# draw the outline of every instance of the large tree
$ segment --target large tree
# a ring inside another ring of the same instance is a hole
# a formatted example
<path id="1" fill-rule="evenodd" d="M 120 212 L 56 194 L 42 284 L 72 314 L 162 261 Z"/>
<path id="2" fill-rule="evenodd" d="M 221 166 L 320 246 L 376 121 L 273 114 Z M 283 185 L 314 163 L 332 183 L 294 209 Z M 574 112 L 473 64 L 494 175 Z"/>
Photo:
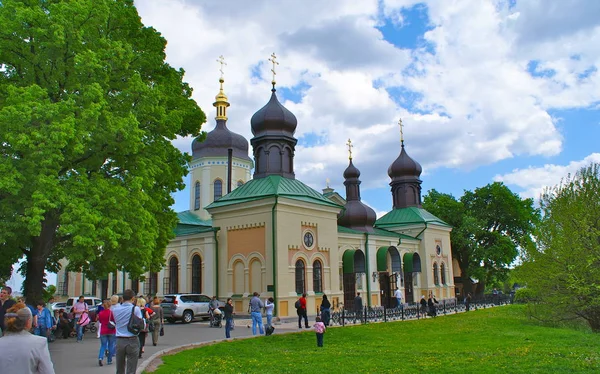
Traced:
<path id="1" fill-rule="evenodd" d="M 572 177 L 568 178 L 558 185 L 545 191 L 541 197 L 540 204 L 543 214 L 538 231 L 536 246 L 529 251 L 527 258 L 519 270 L 520 277 L 531 291 L 536 302 L 531 304 L 531 310 L 536 317 L 553 321 L 560 321 L 568 319 L 584 319 L 595 333 L 600 332 L 600 164 L 593 164 L 583 168 Z"/>
<path id="2" fill-rule="evenodd" d="M 68 258 L 70 269 L 84 272 L 93 279 L 118 269 L 130 272 L 134 277 L 148 270 L 156 270 L 162 267 L 164 251 L 176 223 L 176 215 L 170 208 L 173 202 L 171 193 L 183 188 L 189 156 L 178 151 L 170 142 L 178 136 L 197 135 L 206 116 L 191 98 L 192 89 L 182 81 L 184 72 L 173 68 L 165 62 L 165 39 L 153 28 L 143 26 L 132 0 L 0 0 L 0 173 L 0 250 L 3 266 L 24 257 L 25 294 L 28 299 L 42 299 L 45 270 L 58 271 L 58 259 Z"/>
<path id="3" fill-rule="evenodd" d="M 454 196 L 432 190 L 424 197 L 423 208 L 454 226 L 451 234 L 452 256 L 456 259 L 461 270 L 461 277 L 465 292 L 473 292 L 483 294 L 486 284 L 502 282 L 506 278 L 509 266 L 515 260 L 521 249 L 531 245 L 533 232 L 538 215 L 531 199 L 522 199 L 502 183 L 495 182 L 471 191 L 466 191 L 458 201 Z M 478 280 L 477 289 L 473 291 L 471 278 Z"/>

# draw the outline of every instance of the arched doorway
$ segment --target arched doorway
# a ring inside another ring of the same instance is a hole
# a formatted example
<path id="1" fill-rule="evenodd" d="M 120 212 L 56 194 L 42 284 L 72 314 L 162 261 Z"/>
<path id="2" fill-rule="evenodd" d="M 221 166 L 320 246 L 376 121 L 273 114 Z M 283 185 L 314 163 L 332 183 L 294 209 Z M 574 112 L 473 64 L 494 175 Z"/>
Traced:
<path id="1" fill-rule="evenodd" d="M 381 300 L 381 304 L 387 308 L 392 308 L 398 306 L 393 292 L 398 288 L 397 279 L 398 281 L 398 275 L 401 271 L 401 262 L 400 255 L 396 247 L 392 246 L 387 247 L 380 247 L 377 252 L 377 267 Z"/>
<path id="2" fill-rule="evenodd" d="M 344 303 L 344 308 L 348 310 L 352 309 L 355 297 L 356 297 L 356 280 L 357 274 L 366 272 L 364 253 L 360 250 L 349 249 L 345 251 L 343 255 L 343 281 Z"/>
<path id="3" fill-rule="evenodd" d="M 421 272 L 421 262 L 420 257 L 418 253 L 405 253 L 403 257 L 404 269 L 405 291 L 405 302 L 414 302 L 413 279 L 414 273 Z"/>

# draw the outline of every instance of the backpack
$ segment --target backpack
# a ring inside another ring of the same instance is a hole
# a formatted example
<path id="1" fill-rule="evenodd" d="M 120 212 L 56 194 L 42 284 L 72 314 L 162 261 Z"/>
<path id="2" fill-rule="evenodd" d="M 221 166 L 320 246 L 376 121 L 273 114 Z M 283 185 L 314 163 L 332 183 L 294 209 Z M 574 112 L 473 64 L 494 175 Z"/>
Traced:
<path id="1" fill-rule="evenodd" d="M 299 299 L 295 302 L 295 308 L 297 309 L 301 309 L 301 303 Z"/>

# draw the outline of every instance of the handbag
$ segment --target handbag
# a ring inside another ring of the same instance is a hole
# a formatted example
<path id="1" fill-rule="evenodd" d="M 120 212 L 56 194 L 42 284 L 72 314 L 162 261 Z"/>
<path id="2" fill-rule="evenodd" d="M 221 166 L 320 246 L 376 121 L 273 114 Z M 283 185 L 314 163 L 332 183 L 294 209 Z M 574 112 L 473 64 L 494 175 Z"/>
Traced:
<path id="1" fill-rule="evenodd" d="M 162 336 L 164 336 L 164 328 L 165 327 L 161 326 L 159 335 Z"/>
<path id="2" fill-rule="evenodd" d="M 129 321 L 127 325 L 127 330 L 131 333 L 135 335 L 139 335 L 139 334 L 145 327 L 145 323 L 143 319 L 135 315 L 134 310 L 135 312 L 135 305 L 132 305 L 132 309 Z"/>
<path id="3" fill-rule="evenodd" d="M 114 320 L 114 315 L 113 317 L 112 311 L 110 311 L 110 315 L 109 320 L 107 326 L 108 329 L 112 330 L 116 329 L 116 324 Z"/>

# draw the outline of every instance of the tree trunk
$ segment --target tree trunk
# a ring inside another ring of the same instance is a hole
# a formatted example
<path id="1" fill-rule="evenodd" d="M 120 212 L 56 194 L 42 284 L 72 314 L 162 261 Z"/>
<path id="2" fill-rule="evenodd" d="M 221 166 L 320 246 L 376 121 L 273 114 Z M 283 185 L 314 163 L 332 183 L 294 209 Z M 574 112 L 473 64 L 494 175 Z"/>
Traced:
<path id="1" fill-rule="evenodd" d="M 37 302 L 43 300 L 43 292 L 45 285 L 45 268 L 48 258 L 56 243 L 56 236 L 58 225 L 58 221 L 55 217 L 57 212 L 47 212 L 43 221 L 40 235 L 32 238 L 32 246 L 26 254 L 27 265 L 26 270 L 26 274 L 24 286 L 24 293 L 28 304 L 32 305 Z"/>
<path id="2" fill-rule="evenodd" d="M 44 280 L 45 272 L 46 258 L 35 254 L 33 248 L 32 248 L 30 252 L 26 257 L 26 271 L 27 271 L 24 284 L 24 294 L 28 305 L 35 305 L 36 302 L 43 300 L 43 292 L 45 284 L 45 278 Z"/>

